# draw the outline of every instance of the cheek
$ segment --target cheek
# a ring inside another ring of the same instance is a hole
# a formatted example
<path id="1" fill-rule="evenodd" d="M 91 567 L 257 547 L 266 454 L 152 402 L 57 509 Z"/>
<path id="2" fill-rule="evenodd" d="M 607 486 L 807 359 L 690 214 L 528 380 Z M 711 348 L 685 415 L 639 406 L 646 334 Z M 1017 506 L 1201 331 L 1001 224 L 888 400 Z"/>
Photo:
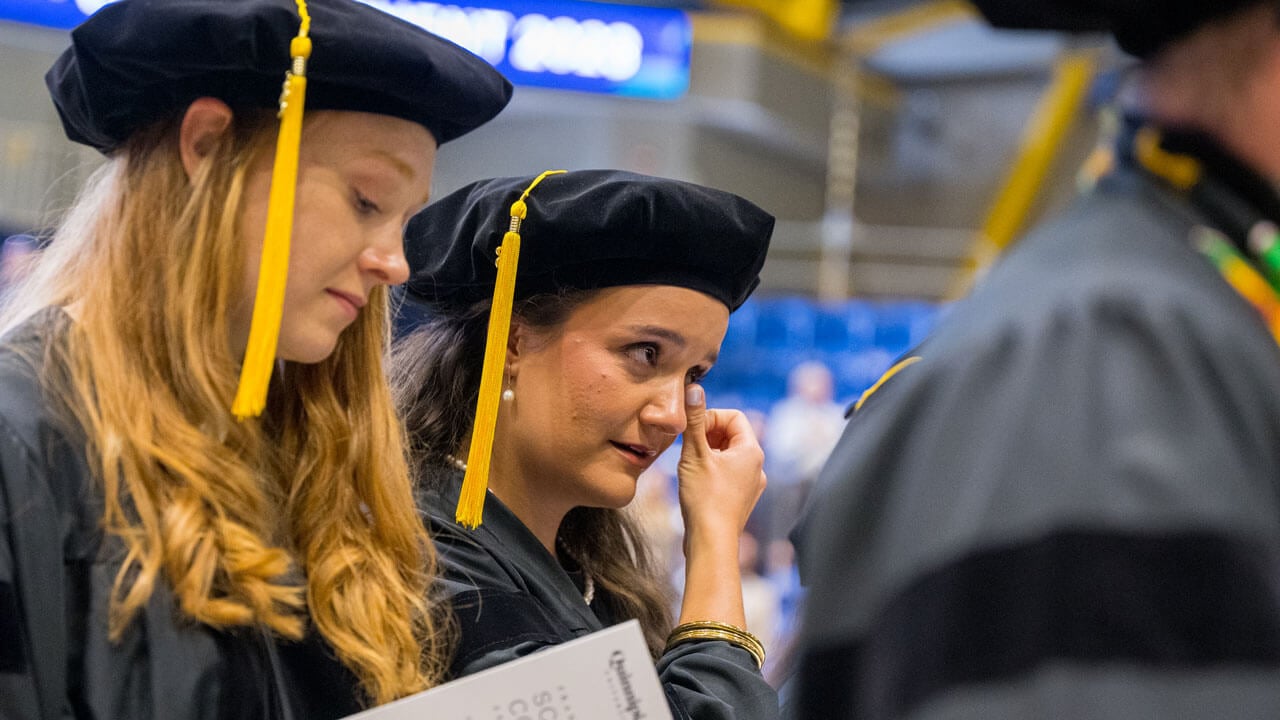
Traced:
<path id="1" fill-rule="evenodd" d="M 566 395 L 572 398 L 572 406 L 567 410 L 576 422 L 592 426 L 598 432 L 613 433 L 636 416 L 638 410 L 637 385 L 615 374 L 601 373 L 597 368 L 592 375 L 580 375 L 573 391 Z"/>
<path id="2" fill-rule="evenodd" d="M 575 403 L 587 407 L 593 407 L 599 405 L 602 399 L 607 397 L 614 383 L 610 375 L 611 359 L 607 353 L 600 351 L 593 352 L 581 352 L 569 354 L 561 365 L 560 370 L 561 377 L 565 378 L 565 394 L 573 399 Z"/>
<path id="3" fill-rule="evenodd" d="M 244 243 L 249 253 L 255 257 L 260 256 L 261 247 L 265 234 L 265 229 L 268 212 L 269 174 L 259 172 L 251 175 L 246 181 L 246 186 L 241 202 L 240 215 L 237 222 L 237 229 L 240 240 Z"/>
<path id="4" fill-rule="evenodd" d="M 252 304 L 256 291 L 260 266 L 267 214 L 266 185 L 251 179 L 237 223 L 237 234 L 243 248 L 243 266 L 241 270 L 242 283 L 233 314 L 245 313 L 246 317 L 242 318 L 236 317 L 233 322 L 248 322 L 247 313 L 251 312 Z M 291 252 L 289 267 L 292 273 L 293 261 Z"/>
<path id="5" fill-rule="evenodd" d="M 331 266 L 349 262 L 359 254 L 360 228 L 348 212 L 343 211 L 341 204 L 336 206 L 334 198 L 314 197 L 308 203 L 298 205 L 291 242 L 290 268 L 305 277 L 309 274 L 325 272 Z"/>

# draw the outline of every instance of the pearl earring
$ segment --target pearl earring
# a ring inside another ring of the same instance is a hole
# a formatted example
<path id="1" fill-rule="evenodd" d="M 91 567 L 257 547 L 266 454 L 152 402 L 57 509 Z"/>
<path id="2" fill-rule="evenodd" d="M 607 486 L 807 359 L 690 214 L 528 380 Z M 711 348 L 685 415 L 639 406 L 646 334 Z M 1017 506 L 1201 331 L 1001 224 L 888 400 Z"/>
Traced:
<path id="1" fill-rule="evenodd" d="M 508 387 L 501 392 L 501 400 L 507 403 L 511 403 L 515 397 L 514 391 Z"/>

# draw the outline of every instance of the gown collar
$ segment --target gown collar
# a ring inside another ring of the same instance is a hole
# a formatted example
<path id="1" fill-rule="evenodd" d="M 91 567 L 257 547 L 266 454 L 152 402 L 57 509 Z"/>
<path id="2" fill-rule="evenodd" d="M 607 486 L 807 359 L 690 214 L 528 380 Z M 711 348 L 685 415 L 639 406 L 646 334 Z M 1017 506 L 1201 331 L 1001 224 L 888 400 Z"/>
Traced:
<path id="1" fill-rule="evenodd" d="M 503 558 L 519 567 L 525 572 L 543 577 L 552 584 L 558 598 L 563 598 L 561 605 L 589 630 L 597 630 L 603 627 L 602 621 L 583 599 L 583 588 L 553 554 L 547 550 L 530 529 L 492 491 L 486 494 L 484 509 L 484 522 L 473 530 L 455 523 L 452 512 L 460 494 L 464 473 L 457 468 L 434 468 L 434 472 L 444 475 L 441 490 L 430 493 L 439 505 L 437 512 L 448 518 L 453 531 L 469 536 L 500 553 Z"/>

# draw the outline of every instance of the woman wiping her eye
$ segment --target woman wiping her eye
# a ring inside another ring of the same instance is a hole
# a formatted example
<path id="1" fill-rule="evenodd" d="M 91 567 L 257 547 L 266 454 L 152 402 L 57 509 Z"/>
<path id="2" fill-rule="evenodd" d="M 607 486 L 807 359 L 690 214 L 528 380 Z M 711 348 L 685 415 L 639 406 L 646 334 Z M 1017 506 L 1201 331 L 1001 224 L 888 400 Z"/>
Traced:
<path id="1" fill-rule="evenodd" d="M 580 171 L 481 181 L 448 196 L 418 214 L 407 228 L 408 302 L 423 304 L 429 320 L 393 348 L 392 383 L 415 452 L 425 513 L 439 552 L 444 584 L 462 632 L 451 675 L 472 673 L 632 618 L 640 620 L 675 718 L 772 718 L 778 714 L 777 695 L 759 673 L 764 649 L 746 629 L 737 557 L 740 533 L 765 484 L 762 452 L 743 413 L 707 408 L 698 380 L 713 367 L 732 311 L 756 288 L 774 218 L 740 197 L 696 185 L 616 171 Z M 637 477 L 683 433 L 678 492 L 686 530 L 686 579 L 678 624 L 673 631 L 668 594 L 636 523 L 624 510 L 636 493 Z M 494 267 L 500 245 L 503 262 L 518 256 L 516 267 Z"/>

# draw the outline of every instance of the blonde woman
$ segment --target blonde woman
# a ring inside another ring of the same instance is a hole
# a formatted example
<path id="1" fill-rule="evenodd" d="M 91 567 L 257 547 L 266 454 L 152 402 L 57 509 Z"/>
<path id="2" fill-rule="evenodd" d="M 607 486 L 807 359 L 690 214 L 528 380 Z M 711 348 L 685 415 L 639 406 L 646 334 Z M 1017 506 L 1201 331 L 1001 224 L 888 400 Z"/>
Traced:
<path id="1" fill-rule="evenodd" d="M 426 688 L 441 678 L 442 628 L 426 592 L 434 557 L 413 506 L 402 441 L 382 372 L 388 285 L 406 279 L 401 226 L 427 198 L 436 146 L 492 118 L 509 98 L 510 86 L 482 61 L 426 32 L 351 0 L 221 0 L 217 2 L 124 0 L 103 9 L 72 33 L 72 44 L 46 78 L 69 136 L 109 156 L 0 317 L 0 718 L 332 718 Z M 291 51 L 296 57 L 283 114 L 276 113 Z M 293 193 L 292 210 L 276 197 Z M 267 320 L 275 303 L 278 331 Z M 287 171 L 296 153 L 296 181 Z M 255 391 L 253 368 L 264 371 Z M 288 134 L 300 121 L 300 141 Z"/>
<path id="2" fill-rule="evenodd" d="M 406 248 L 413 273 L 407 295 L 429 306 L 428 322 L 398 343 L 393 354 L 393 386 L 420 461 L 424 512 L 440 555 L 441 575 L 461 631 L 450 674 L 467 675 L 626 620 L 638 620 L 651 650 L 674 718 L 769 719 L 779 715 L 777 695 L 760 674 L 764 648 L 746 627 L 737 547 L 747 518 L 764 488 L 763 453 L 743 413 L 707 407 L 699 381 L 714 365 L 732 311 L 741 305 L 757 283 L 775 219 L 751 203 L 732 194 L 683 182 L 617 171 L 599 170 L 546 175 L 511 209 L 535 178 L 500 178 L 476 183 L 434 203 L 409 223 Z M 626 510 L 635 496 L 638 478 L 683 433 L 678 496 L 684 521 L 685 581 L 678 626 L 672 627 L 670 594 L 635 520 Z M 517 214 L 524 214 L 514 287 L 504 287 L 491 259 L 515 257 L 503 235 Z M 495 346 L 493 331 L 505 309 L 511 310 L 510 339 Z"/>

